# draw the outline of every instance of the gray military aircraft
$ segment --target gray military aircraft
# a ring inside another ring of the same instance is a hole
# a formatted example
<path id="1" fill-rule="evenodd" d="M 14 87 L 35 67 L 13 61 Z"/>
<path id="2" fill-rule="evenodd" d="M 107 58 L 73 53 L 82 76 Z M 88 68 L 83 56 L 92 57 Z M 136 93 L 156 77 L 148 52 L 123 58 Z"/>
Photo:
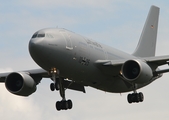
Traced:
<path id="1" fill-rule="evenodd" d="M 0 82 L 4 82 L 6 87 L 8 91 L 16 95 L 24 96 L 28 96 L 36 91 L 36 87 L 40 82 L 44 78 L 49 78 L 53 81 L 50 86 L 51 91 L 58 90 L 62 99 L 62 100 L 56 102 L 56 110 L 64 110 L 71 109 L 73 105 L 71 100 L 67 100 L 65 96 L 65 90 L 70 89 L 80 91 L 85 93 L 85 86 L 90 86 L 97 89 L 109 92 L 116 93 L 121 93 L 126 92 L 133 91 L 133 93 L 128 95 L 127 99 L 129 103 L 136 103 L 144 101 L 143 93 L 137 93 L 137 89 L 141 88 L 151 83 L 155 80 L 161 77 L 164 72 L 169 72 L 169 69 L 160 70 L 158 66 L 169 64 L 169 56 L 155 56 L 156 43 L 158 24 L 159 12 L 159 8 L 155 6 L 151 6 L 146 22 L 144 27 L 137 47 L 133 54 L 129 54 L 97 42 L 65 29 L 57 28 L 47 29 L 43 29 L 38 31 L 34 33 L 29 43 L 29 50 L 30 54 L 33 59 L 42 69 L 29 70 L 17 72 L 5 73 L 0 73 Z"/>

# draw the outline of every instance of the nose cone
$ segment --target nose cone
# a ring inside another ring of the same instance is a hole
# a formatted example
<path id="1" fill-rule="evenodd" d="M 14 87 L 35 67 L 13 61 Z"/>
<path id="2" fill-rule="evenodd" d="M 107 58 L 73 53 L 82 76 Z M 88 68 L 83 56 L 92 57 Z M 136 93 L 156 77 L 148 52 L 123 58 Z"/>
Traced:
<path id="1" fill-rule="evenodd" d="M 35 53 L 36 53 L 40 46 L 40 41 L 36 39 L 31 39 L 29 43 L 29 51 L 31 55 Z"/>
<path id="2" fill-rule="evenodd" d="M 29 43 L 29 52 L 31 56 L 36 63 L 38 62 L 41 55 L 42 53 L 43 55 L 43 41 L 42 43 L 43 39 L 31 39 Z"/>

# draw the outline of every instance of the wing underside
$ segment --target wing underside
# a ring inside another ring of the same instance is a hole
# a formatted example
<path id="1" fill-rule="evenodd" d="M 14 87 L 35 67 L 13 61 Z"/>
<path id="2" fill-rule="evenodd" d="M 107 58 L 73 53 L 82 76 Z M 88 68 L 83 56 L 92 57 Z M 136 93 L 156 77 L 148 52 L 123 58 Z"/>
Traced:
<path id="1" fill-rule="evenodd" d="M 120 72 L 123 64 L 130 59 L 123 59 L 121 60 L 97 60 L 95 63 L 96 66 L 106 74 L 109 74 L 115 76 L 119 75 Z M 145 62 L 151 66 L 153 66 L 152 70 L 154 68 L 156 68 L 163 65 L 169 64 L 169 57 L 168 55 L 166 56 L 161 56 L 151 57 L 139 58 L 135 58 L 137 61 L 137 59 L 141 60 Z M 153 71 L 153 72 L 159 74 L 169 72 L 169 69 L 165 69 L 161 70 L 160 69 L 156 69 L 154 70 Z"/>
<path id="2" fill-rule="evenodd" d="M 19 71 L 19 73 L 24 73 L 31 76 L 37 83 L 38 84 L 42 79 L 43 78 L 52 78 L 51 76 L 46 70 L 42 69 L 36 69 L 32 70 L 29 70 Z M 85 90 L 84 85 L 82 85 L 73 81 L 69 80 L 64 80 L 63 83 L 65 89 L 70 89 L 83 92 L 85 93 Z M 6 73 L 0 73 L 0 82 L 3 83 L 4 83 L 6 78 L 9 74 L 14 73 L 12 72 L 8 72 Z"/>

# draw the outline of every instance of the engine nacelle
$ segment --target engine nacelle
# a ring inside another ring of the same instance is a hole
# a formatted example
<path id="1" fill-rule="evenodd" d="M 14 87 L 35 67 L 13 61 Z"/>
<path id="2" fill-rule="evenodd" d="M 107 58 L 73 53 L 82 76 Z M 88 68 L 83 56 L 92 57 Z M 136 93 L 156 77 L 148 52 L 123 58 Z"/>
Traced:
<path id="1" fill-rule="evenodd" d="M 9 74 L 6 79 L 5 81 L 5 85 L 8 91 L 14 94 L 22 96 L 28 96 L 36 91 L 36 84 L 33 78 L 27 74 L 25 73 L 16 72 Z"/>
<path id="2" fill-rule="evenodd" d="M 125 62 L 122 67 L 122 74 L 125 79 L 130 82 L 141 84 L 143 83 L 147 83 L 153 76 L 152 70 L 148 64 L 140 60 L 129 60 Z"/>

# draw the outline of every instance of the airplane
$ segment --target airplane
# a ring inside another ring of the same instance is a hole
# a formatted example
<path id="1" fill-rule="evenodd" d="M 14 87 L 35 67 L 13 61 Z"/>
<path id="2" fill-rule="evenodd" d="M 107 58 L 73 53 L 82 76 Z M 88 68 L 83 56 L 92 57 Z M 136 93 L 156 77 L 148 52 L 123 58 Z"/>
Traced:
<path id="1" fill-rule="evenodd" d="M 27 70 L 23 71 L 13 72 L 0 73 L 0 82 L 5 84 L 6 88 L 10 93 L 21 96 L 28 96 L 32 94 L 36 91 L 37 86 L 43 78 L 48 78 L 52 80 L 50 87 L 51 91 L 58 91 L 62 99 L 61 101 L 57 101 L 55 105 L 58 111 L 72 109 L 73 105 L 72 101 L 66 99 L 65 91 L 68 89 L 79 91 L 85 93 L 85 87 L 89 86 L 103 91 L 114 93 L 120 93 L 133 91 L 133 94 L 128 94 L 127 99 L 129 103 L 136 103 L 143 102 L 144 96 L 142 92 L 137 92 L 138 89 L 148 85 L 157 79 L 162 77 L 163 73 L 169 72 L 169 69 L 159 69 L 159 66 L 169 64 L 169 55 L 163 56 L 155 56 L 157 34 L 158 26 L 159 12 L 160 8 L 155 6 L 151 6 L 150 10 L 148 15 L 137 46 L 135 50 L 132 54 L 129 54 L 111 47 L 82 36 L 71 31 L 61 28 L 52 28 L 42 29 L 34 33 L 29 43 L 29 51 L 32 58 L 41 68 L 37 69 Z"/>

